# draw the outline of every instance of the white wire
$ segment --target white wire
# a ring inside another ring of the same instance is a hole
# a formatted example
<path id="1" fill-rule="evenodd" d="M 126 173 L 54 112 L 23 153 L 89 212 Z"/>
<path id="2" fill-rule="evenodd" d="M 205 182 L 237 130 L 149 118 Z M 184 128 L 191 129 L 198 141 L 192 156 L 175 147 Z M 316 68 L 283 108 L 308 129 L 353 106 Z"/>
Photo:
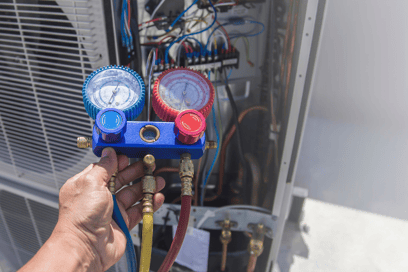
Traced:
<path id="1" fill-rule="evenodd" d="M 190 14 L 182 17 L 182 19 L 188 19 L 194 17 L 195 15 L 200 9 L 197 8 L 197 9 Z"/>
<path id="2" fill-rule="evenodd" d="M 156 13 L 158 10 L 163 4 L 166 0 L 162 0 L 156 7 L 151 16 L 150 19 L 153 20 L 155 15 L 156 15 Z"/>
<path id="3" fill-rule="evenodd" d="M 177 55 L 176 54 L 177 60 L 177 65 L 180 66 L 180 58 L 181 56 L 180 55 L 182 46 L 181 48 L 182 43 L 189 37 L 185 37 L 185 38 L 181 40 L 179 44 L 178 44 L 176 49 Z"/>
<path id="4" fill-rule="evenodd" d="M 239 209 L 254 210 L 260 212 L 271 214 L 271 211 L 268 210 L 264 208 L 255 206 L 247 205 L 229 205 L 217 209 L 213 211 L 207 210 L 207 211 L 198 223 L 197 225 L 197 229 L 201 228 L 201 227 L 209 217 L 214 217 L 216 213 L 221 212 L 227 210 Z"/>
<path id="5" fill-rule="evenodd" d="M 228 2 L 230 3 L 226 3 L 214 4 L 214 7 L 225 6 L 234 5 L 237 3 L 233 2 Z"/>
<path id="6" fill-rule="evenodd" d="M 214 40 L 218 37 L 222 37 L 224 40 L 224 44 L 226 49 L 228 49 L 228 41 L 224 33 L 218 29 L 215 31 L 218 32 L 222 35 L 213 35 L 212 39 L 211 40 L 208 48 L 211 48 L 211 46 L 214 42 Z"/>

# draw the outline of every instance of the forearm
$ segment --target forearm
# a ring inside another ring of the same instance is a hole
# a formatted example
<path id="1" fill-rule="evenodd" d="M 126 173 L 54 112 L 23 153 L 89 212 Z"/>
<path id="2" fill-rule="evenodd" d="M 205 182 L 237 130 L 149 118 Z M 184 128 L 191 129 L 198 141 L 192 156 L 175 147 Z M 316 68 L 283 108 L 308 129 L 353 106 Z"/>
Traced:
<path id="1" fill-rule="evenodd" d="M 76 236 L 65 233 L 59 233 L 54 231 L 52 235 L 31 260 L 17 272 L 35 272 L 39 271 L 44 272 L 52 271 L 67 272 L 98 271 L 102 271 L 101 265 L 98 262 L 93 254 L 83 246 Z"/>

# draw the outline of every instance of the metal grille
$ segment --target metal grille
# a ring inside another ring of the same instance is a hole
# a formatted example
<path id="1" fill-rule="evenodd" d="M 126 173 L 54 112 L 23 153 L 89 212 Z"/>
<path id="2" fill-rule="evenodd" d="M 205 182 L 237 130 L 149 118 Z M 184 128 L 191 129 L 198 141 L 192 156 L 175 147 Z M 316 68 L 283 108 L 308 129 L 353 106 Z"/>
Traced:
<path id="1" fill-rule="evenodd" d="M 7 191 L 1 189 L 0 194 L 0 256 L 5 255 L 12 266 L 17 269 L 29 261 L 50 236 L 58 220 L 58 211 L 57 209 Z M 123 272 L 127 271 L 126 266 L 126 260 L 124 256 L 118 263 L 106 271 L 112 272 Z"/>
<path id="2" fill-rule="evenodd" d="M 90 163 L 95 161 L 94 155 L 88 150 L 79 150 L 76 146 L 76 136 L 91 136 L 93 123 L 84 110 L 81 93 L 83 81 L 95 69 L 108 64 L 108 54 L 106 46 L 106 32 L 104 28 L 102 1 L 81 0 L 73 1 L 6 0 L 0 3 L 0 166 L 0 172 L 11 174 L 23 181 L 42 185 L 57 191 L 67 179 L 82 170 Z"/>

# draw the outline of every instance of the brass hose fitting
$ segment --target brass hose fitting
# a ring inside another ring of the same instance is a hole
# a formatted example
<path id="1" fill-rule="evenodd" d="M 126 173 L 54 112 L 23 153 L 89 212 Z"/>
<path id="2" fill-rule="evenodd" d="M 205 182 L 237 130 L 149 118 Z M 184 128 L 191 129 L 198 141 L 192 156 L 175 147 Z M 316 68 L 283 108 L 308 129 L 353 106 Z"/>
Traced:
<path id="1" fill-rule="evenodd" d="M 111 177 L 108 185 L 110 191 L 112 195 L 114 195 L 116 190 L 115 187 L 116 183 L 115 181 L 117 173 L 116 171 Z"/>
<path id="2" fill-rule="evenodd" d="M 90 137 L 78 137 L 77 140 L 77 147 L 82 149 L 92 147 L 92 138 Z"/>
<path id="3" fill-rule="evenodd" d="M 228 244 L 231 242 L 232 238 L 231 227 L 235 227 L 238 223 L 228 220 L 230 219 L 226 219 L 222 221 L 215 222 L 222 227 L 222 232 L 220 238 L 221 243 L 223 244 L 222 259 L 221 267 L 221 271 L 225 271 L 226 266 L 227 254 Z"/>
<path id="4" fill-rule="evenodd" d="M 191 155 L 188 153 L 183 153 L 181 156 L 179 170 L 179 174 L 181 181 L 181 196 L 192 196 L 192 180 L 194 176 L 194 167 L 193 163 L 191 159 Z"/>
<path id="5" fill-rule="evenodd" d="M 208 149 L 216 149 L 217 147 L 217 142 L 213 141 L 206 141 L 205 146 L 206 151 Z"/>
<path id="6" fill-rule="evenodd" d="M 153 175 L 153 171 L 155 163 L 155 159 L 153 155 L 148 154 L 143 158 L 144 170 L 145 175 Z"/>
<path id="7" fill-rule="evenodd" d="M 262 254 L 263 250 L 264 237 L 266 232 L 271 231 L 261 223 L 257 225 L 250 225 L 249 227 L 253 228 L 254 231 L 248 246 L 248 250 L 250 255 L 249 262 L 248 260 L 247 272 L 253 272 L 255 269 L 257 258 Z"/>
<path id="8" fill-rule="evenodd" d="M 153 194 L 155 193 L 156 189 L 156 181 L 153 175 L 153 171 L 155 163 L 155 159 L 153 155 L 148 154 L 143 158 L 144 170 L 144 174 L 146 174 L 142 177 L 143 197 L 143 213 L 153 213 Z"/>

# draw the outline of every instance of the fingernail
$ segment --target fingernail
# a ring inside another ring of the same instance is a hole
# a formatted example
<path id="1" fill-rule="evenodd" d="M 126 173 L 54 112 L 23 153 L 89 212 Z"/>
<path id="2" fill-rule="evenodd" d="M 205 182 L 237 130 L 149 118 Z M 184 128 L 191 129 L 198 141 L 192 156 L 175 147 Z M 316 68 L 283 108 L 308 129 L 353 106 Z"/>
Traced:
<path id="1" fill-rule="evenodd" d="M 102 156 L 102 158 L 104 157 L 108 157 L 111 152 L 112 152 L 112 148 L 108 147 L 108 148 L 103 149 L 102 154 L 101 158 Z"/>
<path id="2" fill-rule="evenodd" d="M 165 180 L 163 178 L 159 177 L 156 178 L 157 191 L 158 191 L 162 190 L 165 186 Z"/>

